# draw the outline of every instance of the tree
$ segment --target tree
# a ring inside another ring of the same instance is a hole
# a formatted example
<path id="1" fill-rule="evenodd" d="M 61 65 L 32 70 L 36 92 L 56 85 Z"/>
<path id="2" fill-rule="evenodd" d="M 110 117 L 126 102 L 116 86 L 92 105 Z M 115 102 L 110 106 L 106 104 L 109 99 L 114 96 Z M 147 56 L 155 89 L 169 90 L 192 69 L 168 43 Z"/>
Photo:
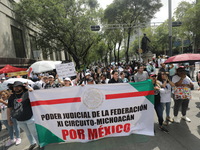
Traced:
<path id="1" fill-rule="evenodd" d="M 200 3 L 194 4 L 196 3 L 181 2 L 177 8 L 175 12 L 176 19 L 182 22 L 183 23 L 181 27 L 180 28 L 181 32 L 181 36 L 185 37 L 186 38 L 191 41 L 194 41 L 191 44 L 193 43 L 193 47 L 194 51 L 200 48 L 200 28 L 199 30 L 200 22 Z"/>
<path id="2" fill-rule="evenodd" d="M 100 15 L 99 13 L 98 4 L 96 0 L 71 0 L 67 1 L 61 0 L 23 0 L 18 4 L 16 4 L 16 11 L 24 22 L 25 23 L 30 25 L 30 22 L 34 24 L 39 30 L 37 36 L 39 46 L 43 49 L 49 49 L 57 51 L 60 49 L 65 51 L 69 53 L 75 62 L 78 69 L 81 63 L 85 64 L 86 58 L 93 45 L 97 43 L 101 40 L 101 36 L 98 35 L 98 33 L 90 31 L 90 26 L 96 24 L 99 20 Z"/>
<path id="3" fill-rule="evenodd" d="M 125 30 L 127 34 L 128 37 L 125 55 L 126 55 L 126 61 L 128 64 L 129 60 L 129 51 L 130 37 L 131 37 L 134 26 L 137 26 L 139 22 L 140 24 L 149 22 L 150 20 L 159 9 L 162 5 L 160 2 L 160 0 L 114 0 L 112 4 L 111 3 L 105 11 L 104 16 L 104 18 L 108 20 L 106 21 L 110 24 L 122 24 L 126 25 L 127 28 Z"/>

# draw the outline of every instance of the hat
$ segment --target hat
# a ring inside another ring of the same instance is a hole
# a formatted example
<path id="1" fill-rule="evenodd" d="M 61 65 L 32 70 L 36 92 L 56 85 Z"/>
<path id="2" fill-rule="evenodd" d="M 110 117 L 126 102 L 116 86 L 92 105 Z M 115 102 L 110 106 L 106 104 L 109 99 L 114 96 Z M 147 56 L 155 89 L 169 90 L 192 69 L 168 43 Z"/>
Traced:
<path id="1" fill-rule="evenodd" d="M 63 80 L 66 81 L 71 81 L 71 79 L 67 77 Z"/>
<path id="2" fill-rule="evenodd" d="M 179 66 L 177 69 L 177 71 L 183 71 L 181 72 L 186 71 L 184 66 Z"/>
<path id="3" fill-rule="evenodd" d="M 50 78 L 54 78 L 54 76 L 52 75 L 47 76 Z"/>
<path id="4" fill-rule="evenodd" d="M 154 73 L 151 73 L 150 76 L 151 77 L 155 77 L 158 76 Z"/>
<path id="5" fill-rule="evenodd" d="M 24 86 L 22 82 L 18 81 L 15 81 L 13 85 L 13 87 L 23 86 L 22 87 Z"/>
<path id="6" fill-rule="evenodd" d="M 85 75 L 86 76 L 91 75 L 88 71 Z"/>
<path id="7" fill-rule="evenodd" d="M 3 77 L 2 76 L 1 80 L 5 80 L 7 78 Z"/>
<path id="8" fill-rule="evenodd" d="M 184 66 L 180 66 L 176 69 L 179 70 L 185 70 L 185 67 Z"/>

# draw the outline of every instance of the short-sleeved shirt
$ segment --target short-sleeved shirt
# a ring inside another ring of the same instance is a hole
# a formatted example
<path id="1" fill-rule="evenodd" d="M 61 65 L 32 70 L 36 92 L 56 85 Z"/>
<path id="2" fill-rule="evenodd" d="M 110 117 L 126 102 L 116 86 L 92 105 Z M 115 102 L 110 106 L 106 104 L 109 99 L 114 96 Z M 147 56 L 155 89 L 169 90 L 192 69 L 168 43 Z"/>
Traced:
<path id="1" fill-rule="evenodd" d="M 23 111 L 22 115 L 16 120 L 21 121 L 25 121 L 30 119 L 33 115 L 31 106 L 29 97 L 28 92 L 27 90 L 27 92 L 19 94 L 17 94 L 15 93 L 10 96 L 8 100 L 8 108 L 10 108 L 14 109 L 20 106 L 21 105 L 23 109 Z"/>
<path id="2" fill-rule="evenodd" d="M 181 86 L 176 86 L 174 90 L 175 99 L 191 99 L 191 89 L 189 87 Z M 190 85 L 188 84 L 192 83 L 192 81 L 187 75 L 182 82 L 182 84 L 186 84 Z M 176 83 L 182 78 L 177 75 L 176 75 L 172 78 L 172 82 L 175 83 Z"/>
<path id="3" fill-rule="evenodd" d="M 142 74 L 137 72 L 134 76 L 134 81 L 137 82 L 144 81 L 148 79 L 149 77 L 147 72 L 145 71 L 144 70 Z"/>

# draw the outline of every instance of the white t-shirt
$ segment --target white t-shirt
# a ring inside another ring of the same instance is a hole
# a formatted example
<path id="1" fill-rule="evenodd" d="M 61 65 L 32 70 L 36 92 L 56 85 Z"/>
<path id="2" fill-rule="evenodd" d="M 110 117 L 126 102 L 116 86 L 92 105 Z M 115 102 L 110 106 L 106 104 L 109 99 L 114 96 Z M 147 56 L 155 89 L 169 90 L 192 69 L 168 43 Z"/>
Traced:
<path id="1" fill-rule="evenodd" d="M 161 103 L 164 103 L 171 102 L 171 92 L 172 94 L 171 90 L 172 88 L 170 84 L 168 83 L 167 83 L 165 88 L 161 88 L 160 90 L 160 94 L 161 100 L 160 98 Z"/>
<path id="2" fill-rule="evenodd" d="M 192 83 L 192 81 L 187 75 L 182 82 L 182 84 L 188 84 Z M 172 79 L 173 84 L 174 83 L 176 83 L 182 78 L 177 75 L 175 75 Z"/>
<path id="3" fill-rule="evenodd" d="M 7 106 L 5 104 L 1 103 L 0 102 L 1 115 L 2 116 L 1 120 L 7 120 Z M 7 102 L 8 102 L 8 100 L 4 101 Z"/>

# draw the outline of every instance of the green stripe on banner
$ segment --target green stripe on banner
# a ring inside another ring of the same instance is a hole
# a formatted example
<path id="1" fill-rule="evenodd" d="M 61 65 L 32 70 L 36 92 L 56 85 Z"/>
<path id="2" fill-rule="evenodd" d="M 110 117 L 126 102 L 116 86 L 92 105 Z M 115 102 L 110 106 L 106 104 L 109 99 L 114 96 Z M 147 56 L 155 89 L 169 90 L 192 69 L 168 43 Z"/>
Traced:
<path id="1" fill-rule="evenodd" d="M 65 142 L 65 141 L 61 139 L 51 132 L 51 131 L 44 127 L 38 124 L 36 124 L 36 128 L 38 135 L 39 140 L 39 144 L 42 148 L 43 147 L 48 144 L 53 143 Z"/>
<path id="2" fill-rule="evenodd" d="M 154 90 L 154 87 L 152 83 L 152 80 L 149 79 L 144 81 L 138 82 L 130 82 L 129 84 L 134 87 L 134 88 L 140 92 L 145 91 L 149 91 Z M 145 96 L 153 105 L 154 103 L 154 95 L 147 95 L 149 96 Z"/>

